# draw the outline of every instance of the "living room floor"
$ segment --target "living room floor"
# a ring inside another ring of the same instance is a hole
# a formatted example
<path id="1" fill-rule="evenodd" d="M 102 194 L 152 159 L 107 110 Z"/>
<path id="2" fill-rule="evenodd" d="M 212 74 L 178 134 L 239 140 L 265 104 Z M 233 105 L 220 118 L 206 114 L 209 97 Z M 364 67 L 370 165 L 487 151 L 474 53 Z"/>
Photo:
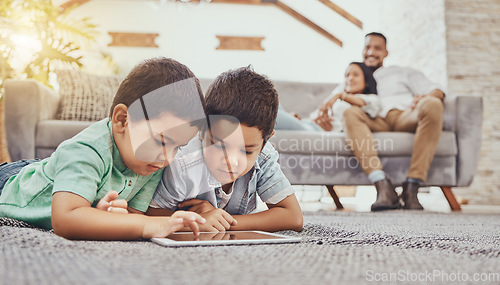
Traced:
<path id="1" fill-rule="evenodd" d="M 294 185 L 295 193 L 303 211 L 335 211 L 336 209 L 333 200 L 324 186 L 303 185 Z M 344 205 L 345 211 L 362 212 L 370 212 L 370 207 L 376 198 L 376 189 L 372 186 L 357 186 L 354 194 L 349 197 L 340 197 L 340 201 Z M 420 201 L 426 211 L 446 213 L 450 213 L 451 209 L 442 192 L 439 187 L 422 188 L 418 196 Z M 500 214 L 500 205 L 478 205 L 462 204 L 462 213 L 487 214 Z M 266 209 L 265 205 L 262 201 L 258 209 Z M 401 188 L 397 188 L 396 191 L 401 194 Z"/>

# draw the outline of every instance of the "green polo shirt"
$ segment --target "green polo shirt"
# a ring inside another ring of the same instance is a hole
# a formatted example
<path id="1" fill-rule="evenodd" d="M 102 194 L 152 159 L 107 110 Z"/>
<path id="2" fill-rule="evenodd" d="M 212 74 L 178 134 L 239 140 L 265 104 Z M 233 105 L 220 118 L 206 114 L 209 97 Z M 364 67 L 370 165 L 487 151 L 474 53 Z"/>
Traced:
<path id="1" fill-rule="evenodd" d="M 16 175 L 10 178 L 5 185 L 0 197 L 0 216 L 21 220 L 42 228 L 51 229 L 51 204 L 53 192 L 64 191 L 74 193 L 86 199 L 94 206 L 110 189 L 119 192 L 119 199 L 127 200 L 129 206 L 142 212 L 146 211 L 161 177 L 161 170 L 147 176 L 140 176 L 126 167 L 114 142 L 110 123 L 107 118 L 92 125 L 74 137 L 62 143 L 50 157 L 38 162 L 26 166 Z"/>

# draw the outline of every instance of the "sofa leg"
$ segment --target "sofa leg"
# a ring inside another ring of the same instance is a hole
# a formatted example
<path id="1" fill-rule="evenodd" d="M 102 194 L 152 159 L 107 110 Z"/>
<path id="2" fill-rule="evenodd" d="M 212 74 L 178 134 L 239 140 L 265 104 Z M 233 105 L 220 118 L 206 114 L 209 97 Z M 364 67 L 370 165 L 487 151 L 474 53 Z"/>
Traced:
<path id="1" fill-rule="evenodd" d="M 343 206 L 342 204 L 339 199 L 339 198 L 336 193 L 333 185 L 325 185 L 329 192 L 329 193 L 333 199 L 335 204 L 337 208 L 337 210 L 341 210 L 345 208 Z"/>
<path id="2" fill-rule="evenodd" d="M 460 205 L 457 201 L 452 191 L 451 187 L 448 187 L 442 186 L 440 187 L 450 206 L 453 212 L 454 211 L 461 211 L 461 209 Z"/>

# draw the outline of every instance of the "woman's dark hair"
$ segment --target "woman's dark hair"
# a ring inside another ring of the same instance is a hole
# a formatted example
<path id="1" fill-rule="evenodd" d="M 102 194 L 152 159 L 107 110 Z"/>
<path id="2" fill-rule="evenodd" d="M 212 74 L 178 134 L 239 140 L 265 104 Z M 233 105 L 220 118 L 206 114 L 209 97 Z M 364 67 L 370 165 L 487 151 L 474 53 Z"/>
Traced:
<path id="1" fill-rule="evenodd" d="M 373 76 L 373 71 L 363 63 L 361 62 L 352 62 L 348 65 L 354 65 L 352 64 L 358 65 L 361 69 L 363 73 L 365 84 L 365 88 L 362 92 L 362 94 L 377 94 L 377 84 Z"/>

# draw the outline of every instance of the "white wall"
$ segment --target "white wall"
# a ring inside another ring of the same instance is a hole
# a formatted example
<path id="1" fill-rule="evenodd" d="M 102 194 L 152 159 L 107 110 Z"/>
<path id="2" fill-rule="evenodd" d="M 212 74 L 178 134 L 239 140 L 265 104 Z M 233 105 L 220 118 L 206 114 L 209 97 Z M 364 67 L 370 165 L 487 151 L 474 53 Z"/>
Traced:
<path id="1" fill-rule="evenodd" d="M 380 12 L 380 31 L 388 38 L 388 45 L 389 55 L 384 62 L 385 66 L 395 65 L 404 66 L 410 66 L 421 71 L 429 78 L 438 83 L 446 90 L 448 82 L 447 71 L 446 40 L 445 9 L 444 0 L 406 0 L 402 1 L 394 0 L 378 0 Z"/>
<path id="2" fill-rule="evenodd" d="M 141 1 L 93 0 L 72 11 L 78 17 L 91 17 L 103 32 L 104 36 L 100 40 L 102 50 L 109 51 L 121 68 L 121 73 L 126 74 L 132 66 L 144 59 L 156 56 L 165 56 L 174 58 L 187 65 L 201 78 L 213 78 L 222 72 L 229 69 L 252 64 L 256 71 L 267 75 L 274 80 L 286 80 L 308 82 L 338 82 L 342 80 L 344 71 L 350 61 L 360 61 L 364 34 L 376 30 L 379 25 L 377 1 L 367 0 L 335 0 L 334 2 L 362 21 L 365 29 L 360 29 L 340 16 L 318 1 L 312 0 L 282 0 L 286 4 L 295 9 L 345 43 L 342 48 L 274 6 L 221 4 L 174 3 L 166 1 Z M 106 47 L 112 41 L 107 31 L 123 32 L 160 33 L 156 41 L 160 48 Z M 261 43 L 266 51 L 247 51 L 215 50 L 219 43 L 215 35 L 238 36 L 262 36 L 266 39 Z M 97 68 L 99 62 L 86 61 Z"/>

